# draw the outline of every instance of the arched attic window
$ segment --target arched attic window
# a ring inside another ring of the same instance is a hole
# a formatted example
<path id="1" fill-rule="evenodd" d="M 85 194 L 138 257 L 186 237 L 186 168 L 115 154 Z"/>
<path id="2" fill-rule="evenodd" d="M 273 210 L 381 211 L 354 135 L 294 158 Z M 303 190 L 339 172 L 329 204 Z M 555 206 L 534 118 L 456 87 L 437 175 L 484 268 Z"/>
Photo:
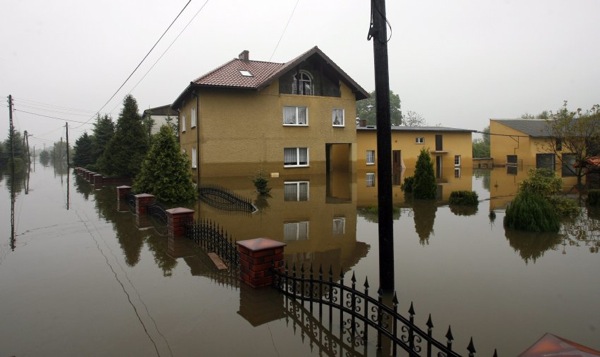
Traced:
<path id="1" fill-rule="evenodd" d="M 292 90 L 292 94 L 309 95 L 314 95 L 313 80 L 312 76 L 309 72 L 304 70 L 300 70 L 294 75 L 293 79 Z"/>

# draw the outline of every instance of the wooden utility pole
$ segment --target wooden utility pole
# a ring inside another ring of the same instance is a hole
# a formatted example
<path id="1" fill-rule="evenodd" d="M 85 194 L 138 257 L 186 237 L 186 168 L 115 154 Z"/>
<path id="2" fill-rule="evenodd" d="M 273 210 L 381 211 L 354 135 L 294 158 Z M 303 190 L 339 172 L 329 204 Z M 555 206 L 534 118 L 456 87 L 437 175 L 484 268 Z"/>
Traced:
<path id="1" fill-rule="evenodd" d="M 11 154 L 11 163 L 12 173 L 14 176 L 15 167 L 14 146 L 14 136 L 13 113 L 13 104 L 12 95 L 8 95 L 9 109 L 9 138 Z"/>
<path id="2" fill-rule="evenodd" d="M 69 167 L 69 143 L 68 122 L 65 123 L 66 133 L 66 153 L 67 163 L 67 167 Z"/>
<path id="3" fill-rule="evenodd" d="M 380 287 L 383 292 L 392 292 L 394 288 L 393 208 L 392 195 L 391 119 L 388 58 L 387 45 L 387 24 L 385 4 L 385 0 L 371 0 L 372 22 L 368 37 L 373 40 L 374 57 L 377 127 L 377 166 L 378 208 L 379 260 Z"/>

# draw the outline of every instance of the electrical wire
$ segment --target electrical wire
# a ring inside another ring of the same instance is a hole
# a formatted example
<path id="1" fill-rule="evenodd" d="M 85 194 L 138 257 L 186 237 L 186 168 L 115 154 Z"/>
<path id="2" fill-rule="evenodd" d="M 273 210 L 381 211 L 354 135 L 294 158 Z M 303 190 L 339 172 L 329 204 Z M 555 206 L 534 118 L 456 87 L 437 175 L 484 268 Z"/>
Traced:
<path id="1" fill-rule="evenodd" d="M 279 46 L 282 39 L 287 30 L 288 27 L 294 14 L 296 9 L 299 2 L 299 0 L 297 0 L 295 5 L 291 13 L 279 39 L 269 59 L 270 62 L 271 60 Z"/>
<path id="2" fill-rule="evenodd" d="M 188 22 L 175 38 L 154 63 L 142 77 L 131 89 L 129 92 L 132 92 L 146 77 L 149 73 L 163 57 L 169 50 L 181 35 L 204 8 L 210 0 L 206 0 L 202 6 L 200 8 Z M 115 110 L 116 108 L 115 106 L 111 112 Z"/>
<path id="3" fill-rule="evenodd" d="M 379 8 L 375 4 L 375 0 L 371 0 L 371 15 L 370 24 L 368 32 L 367 39 L 369 42 L 373 37 L 381 44 L 387 43 L 391 41 L 393 29 L 390 23 L 387 18 L 383 14 Z M 374 21 L 373 21 L 375 10 L 379 16 L 380 16 L 384 19 L 386 24 L 390 31 L 388 38 L 384 41 L 380 40 L 377 31 L 374 27 Z"/>
<path id="4" fill-rule="evenodd" d="M 83 126 L 83 124 L 87 124 L 87 122 L 78 121 L 74 120 L 51 116 L 31 112 L 18 109 L 12 109 L 16 112 L 26 113 L 32 115 L 48 118 L 58 120 L 70 122 L 81 123 Z"/>
<path id="5" fill-rule="evenodd" d="M 191 2 L 191 0 L 188 1 L 181 10 L 175 18 L 154 44 L 151 48 L 125 80 L 113 94 L 99 110 L 94 114 L 99 114 L 117 94 L 125 85 L 133 75 L 139 68 L 154 49 L 165 35 L 172 26 Z M 92 116 L 83 124 L 87 124 L 90 121 L 96 117 Z"/>

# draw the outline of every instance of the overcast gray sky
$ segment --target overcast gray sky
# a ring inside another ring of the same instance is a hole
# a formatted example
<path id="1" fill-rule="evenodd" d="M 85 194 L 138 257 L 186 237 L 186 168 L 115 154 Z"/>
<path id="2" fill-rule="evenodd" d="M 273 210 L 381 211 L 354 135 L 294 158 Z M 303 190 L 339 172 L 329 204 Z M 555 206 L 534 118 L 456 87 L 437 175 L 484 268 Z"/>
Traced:
<path id="1" fill-rule="evenodd" d="M 109 103 L 105 105 L 189 0 L 106 0 L 92 1 L 70 0 L 0 0 L 3 15 L 0 24 L 0 91 L 4 106 L 0 113 L 0 140 L 6 140 L 9 122 L 7 96 L 12 93 L 16 110 L 14 118 L 16 130 L 31 132 L 30 145 L 40 148 L 64 137 L 65 121 L 69 120 L 71 142 L 86 130 L 91 133 L 94 113 L 110 114 L 116 122 L 125 94 L 130 93 L 137 99 L 140 110 L 172 103 L 190 81 L 237 56 L 242 50 L 249 50 L 251 59 L 285 63 L 316 45 L 370 93 L 374 88 L 373 43 L 367 40 L 370 17 L 370 1 L 361 0 L 192 0 L 178 20 L 134 75 Z M 600 0 L 387 0 L 387 15 L 391 28 L 389 46 L 390 89 L 401 96 L 403 112 L 412 111 L 422 114 L 428 124 L 482 130 L 491 118 L 516 118 L 526 112 L 536 114 L 544 110 L 557 110 L 567 99 L 571 108 L 589 108 L 600 101 Z"/>

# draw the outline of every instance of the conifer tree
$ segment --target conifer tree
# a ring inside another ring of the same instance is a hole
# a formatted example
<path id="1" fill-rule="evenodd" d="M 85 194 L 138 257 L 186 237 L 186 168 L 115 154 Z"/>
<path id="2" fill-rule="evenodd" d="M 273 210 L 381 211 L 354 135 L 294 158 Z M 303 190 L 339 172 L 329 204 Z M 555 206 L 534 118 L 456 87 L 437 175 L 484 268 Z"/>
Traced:
<path id="1" fill-rule="evenodd" d="M 190 202 L 196 198 L 196 192 L 194 188 L 190 168 L 190 163 L 185 154 L 181 153 L 180 149 L 175 136 L 170 126 L 164 125 L 155 136 L 148 154 L 143 162 L 140 173 L 134 183 L 134 191 L 153 194 L 158 201 L 169 204 Z"/>
<path id="2" fill-rule="evenodd" d="M 422 149 L 417 160 L 414 177 L 413 190 L 413 197 L 417 199 L 436 199 L 437 186 L 434 171 L 433 164 L 428 150 Z"/>
<path id="3" fill-rule="evenodd" d="M 139 173 L 143 159 L 144 159 L 148 150 L 148 138 L 143 127 L 136 100 L 131 95 L 127 95 L 124 100 L 123 104 L 123 108 L 118 119 L 114 136 L 112 137 L 103 153 L 99 163 L 99 168 L 101 172 L 109 176 L 129 177 L 133 178 Z"/>
<path id="4" fill-rule="evenodd" d="M 92 155 L 92 138 L 85 131 L 82 136 L 75 141 L 74 149 L 75 151 L 73 159 L 73 163 L 75 166 L 86 167 L 94 162 Z"/>
<path id="5" fill-rule="evenodd" d="M 111 118 L 107 114 L 102 117 L 98 114 L 91 137 L 92 141 L 92 163 L 97 164 L 102 155 L 111 139 L 114 135 L 115 131 L 115 126 Z"/>

